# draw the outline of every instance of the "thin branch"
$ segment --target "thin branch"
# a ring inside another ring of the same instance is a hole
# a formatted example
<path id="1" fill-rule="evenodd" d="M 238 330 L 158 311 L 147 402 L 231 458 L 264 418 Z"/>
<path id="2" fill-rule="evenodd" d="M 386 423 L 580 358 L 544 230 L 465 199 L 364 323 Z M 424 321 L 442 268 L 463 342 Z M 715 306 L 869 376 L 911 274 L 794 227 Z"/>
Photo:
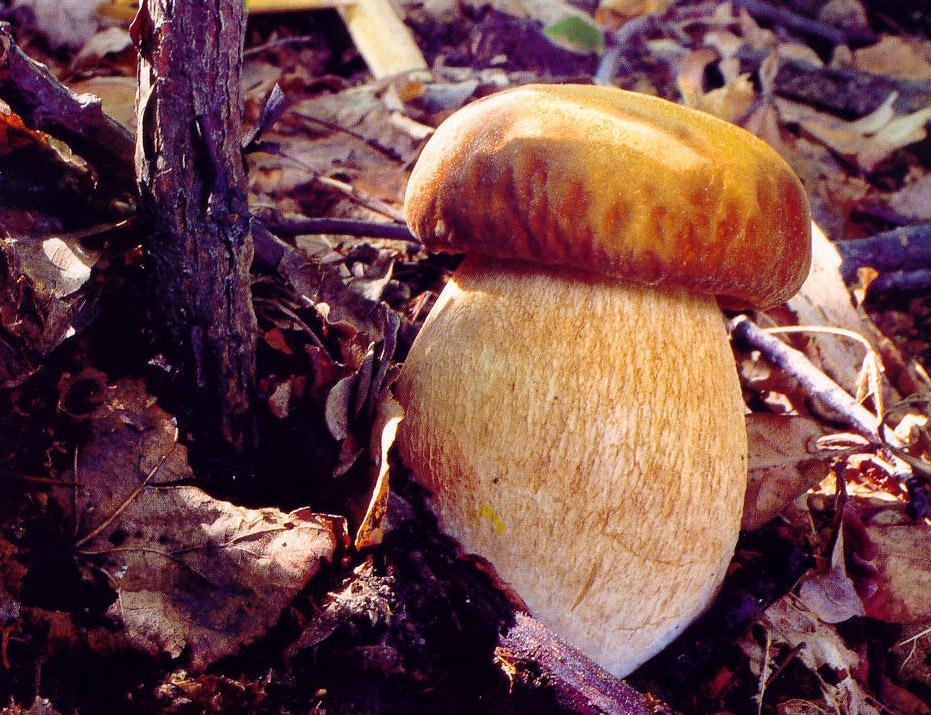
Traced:
<path id="1" fill-rule="evenodd" d="M 574 647 L 561 640 L 547 627 L 526 613 L 516 611 L 513 623 L 499 638 L 495 653 L 497 661 L 509 672 L 519 674 L 528 668 L 538 672 L 539 679 L 548 683 L 561 707 L 572 713 L 626 715 L 653 713 L 657 715 L 670 712 L 662 703 L 655 701 L 651 704 L 646 697 L 595 664 Z"/>
<path id="2" fill-rule="evenodd" d="M 848 283 L 856 282 L 858 268 L 871 267 L 881 274 L 893 271 L 906 271 L 910 273 L 927 273 L 931 266 L 931 223 L 924 223 L 910 226 L 906 226 L 872 236 L 864 239 L 841 241 L 835 244 L 843 259 L 841 270 L 844 280 Z"/>
<path id="3" fill-rule="evenodd" d="M 300 118 L 308 122 L 317 124 L 339 133 L 342 133 L 353 138 L 369 147 L 383 156 L 396 163 L 403 164 L 404 160 L 393 148 L 387 147 L 376 141 L 333 122 L 312 116 L 299 114 Z"/>
<path id="4" fill-rule="evenodd" d="M 846 31 L 832 25 L 817 21 L 800 14 L 771 4 L 762 0 L 734 0 L 734 8 L 743 8 L 755 19 L 763 20 L 800 33 L 826 40 L 836 45 L 842 45 L 851 42 L 870 43 L 876 41 L 876 36 L 871 32 L 852 30 Z"/>
<path id="5" fill-rule="evenodd" d="M 419 241 L 404 224 L 392 224 L 358 220 L 325 218 L 309 218 L 297 220 L 285 220 L 268 223 L 268 228 L 276 233 L 287 236 L 319 234 L 331 234 L 378 238 L 402 241 L 420 246 Z"/>
<path id="6" fill-rule="evenodd" d="M 102 184 L 124 194 L 135 195 L 135 175 L 133 171 L 134 142 L 131 133 L 103 112 L 99 98 L 86 95 L 80 97 L 59 82 L 44 65 L 37 63 L 20 50 L 14 41 L 11 26 L 5 22 L 0 22 L 0 95 L 28 126 L 40 129 L 66 142 L 95 168 Z"/>
<path id="7" fill-rule="evenodd" d="M 761 352 L 766 359 L 796 379 L 808 394 L 820 400 L 857 432 L 871 439 L 875 439 L 877 435 L 878 423 L 877 417 L 868 411 L 841 387 L 810 362 L 805 355 L 757 326 L 744 315 L 739 315 L 730 322 L 730 332 L 733 339 Z"/>
<path id="8" fill-rule="evenodd" d="M 305 35 L 282 38 L 275 40 L 244 50 L 243 55 L 244 60 L 252 59 L 267 51 L 284 47 L 307 45 L 315 43 L 320 39 L 318 35 Z"/>

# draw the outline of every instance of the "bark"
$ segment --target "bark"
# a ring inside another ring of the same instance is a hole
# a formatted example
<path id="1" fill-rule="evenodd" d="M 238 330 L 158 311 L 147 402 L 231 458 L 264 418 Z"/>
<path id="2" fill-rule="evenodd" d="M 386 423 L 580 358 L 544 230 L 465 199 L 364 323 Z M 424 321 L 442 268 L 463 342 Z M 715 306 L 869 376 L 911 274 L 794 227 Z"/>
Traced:
<path id="1" fill-rule="evenodd" d="M 255 377 L 256 322 L 251 303 L 249 271 L 253 251 L 244 171 L 239 144 L 242 114 L 240 76 L 245 23 L 244 0 L 145 0 L 131 30 L 139 51 L 139 105 L 137 119 L 136 166 L 142 211 L 148 214 L 152 229 L 145 246 L 152 279 L 152 309 L 177 373 L 191 392 L 192 422 L 204 437 L 221 439 L 240 453 L 253 439 L 248 410 Z"/>
<path id="2" fill-rule="evenodd" d="M 130 198 L 135 192 L 135 182 L 131 164 L 127 161 L 132 151 L 132 138 L 126 130 L 103 112 L 98 98 L 87 95 L 78 96 L 59 82 L 45 66 L 31 59 L 14 43 L 11 26 L 3 21 L 0 25 L 0 95 L 28 126 L 42 130 L 63 140 L 92 165 L 99 178 L 102 194 L 112 191 L 116 193 L 112 198 Z"/>

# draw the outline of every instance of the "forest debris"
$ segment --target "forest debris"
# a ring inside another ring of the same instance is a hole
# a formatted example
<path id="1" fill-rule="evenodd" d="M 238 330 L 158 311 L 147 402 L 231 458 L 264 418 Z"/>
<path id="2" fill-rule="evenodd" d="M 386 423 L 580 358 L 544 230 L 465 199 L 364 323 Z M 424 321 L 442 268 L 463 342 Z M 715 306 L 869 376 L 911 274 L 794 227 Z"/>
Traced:
<path id="1" fill-rule="evenodd" d="M 137 83 L 134 77 L 104 76 L 99 76 L 73 82 L 70 85 L 71 89 L 78 93 L 81 101 L 88 99 L 87 94 L 95 97 L 89 101 L 95 101 L 98 97 L 105 114 L 110 117 L 131 133 L 135 133 L 136 112 L 135 103 Z"/>
<path id="2" fill-rule="evenodd" d="M 769 634 L 772 643 L 797 650 L 797 657 L 813 675 L 821 690 L 823 702 L 810 704 L 816 711 L 826 706 L 831 712 L 857 713 L 861 715 L 880 715 L 863 686 L 853 677 L 859 668 L 860 657 L 847 646 L 835 631 L 823 623 L 794 596 L 788 595 L 769 607 L 760 622 Z M 748 657 L 751 668 L 759 676 L 760 666 L 764 661 L 764 650 L 748 635 L 739 642 Z M 822 676 L 824 669 L 830 673 L 829 679 Z"/>
<path id="3" fill-rule="evenodd" d="M 841 419 L 860 434 L 870 439 L 875 439 L 879 421 L 876 416 L 867 410 L 837 384 L 812 364 L 803 354 L 777 338 L 767 334 L 742 314 L 731 321 L 730 328 L 732 338 L 762 352 L 766 359 L 796 378 L 809 395 L 818 399 L 833 412 L 836 419 Z"/>
<path id="4" fill-rule="evenodd" d="M 516 612 L 513 624 L 504 631 L 495 650 L 495 658 L 501 667 L 534 686 L 538 680 L 553 689 L 557 703 L 568 712 L 589 715 L 604 713 L 608 715 L 659 715 L 672 712 L 660 701 L 646 697 L 594 664 L 575 647 L 561 640 L 540 622 L 525 613 Z"/>
<path id="5" fill-rule="evenodd" d="M 824 144 L 840 154 L 854 158 L 866 171 L 870 171 L 897 150 L 923 140 L 926 135 L 924 127 L 931 118 L 931 106 L 906 114 L 896 115 L 892 109 L 898 94 L 894 92 L 887 96 L 884 102 L 871 113 L 853 122 L 849 122 L 813 109 L 809 106 L 777 98 L 776 105 L 784 122 L 798 124 Z"/>
<path id="6" fill-rule="evenodd" d="M 798 591 L 799 600 L 822 621 L 829 624 L 839 623 L 853 617 L 865 615 L 864 606 L 855 588 L 854 582 L 847 573 L 845 562 L 844 537 L 843 528 L 838 528 L 825 570 L 811 572 L 802 579 Z"/>
<path id="7" fill-rule="evenodd" d="M 735 74 L 736 66 L 732 63 L 721 61 L 718 65 L 724 78 L 724 85 L 706 92 L 703 87 L 705 71 L 710 64 L 718 59 L 716 53 L 708 48 L 704 48 L 689 53 L 679 65 L 677 83 L 685 105 L 697 108 L 733 122 L 746 115 L 755 97 L 755 91 L 747 73 Z"/>
<path id="8" fill-rule="evenodd" d="M 799 324 L 838 328 L 862 336 L 871 345 L 870 337 L 876 332 L 858 313 L 852 303 L 850 293 L 845 283 L 847 272 L 842 266 L 841 252 L 846 244 L 831 242 L 817 224 L 812 223 L 812 269 L 798 294 L 787 301 L 787 307 L 795 316 Z M 806 352 L 833 379 L 851 394 L 856 394 L 864 362 L 871 355 L 865 355 L 863 346 L 854 341 L 835 335 L 813 333 L 807 336 Z M 895 393 L 889 392 L 887 401 L 896 400 Z"/>
<path id="9" fill-rule="evenodd" d="M 931 222 L 931 174 L 923 173 L 906 181 L 903 187 L 891 196 L 888 203 L 890 209 L 900 213 L 905 218 L 911 221 L 917 221 Z"/>
<path id="10" fill-rule="evenodd" d="M 44 34 L 53 48 L 79 48 L 98 30 L 99 18 L 96 12 L 96 6 L 103 0 L 28 0 L 14 0 L 13 6 L 30 8 L 35 18 L 36 30 Z"/>
<path id="11" fill-rule="evenodd" d="M 10 25 L 0 21 L 0 97 L 31 127 L 42 130 L 64 141 L 96 170 L 101 192 L 116 191 L 115 199 L 135 196 L 136 188 L 133 167 L 133 141 L 130 133 L 102 111 L 101 102 L 95 97 L 77 96 L 58 81 L 46 67 L 34 61 L 21 51 L 14 41 Z"/>
<path id="12" fill-rule="evenodd" d="M 93 294 L 80 290 L 89 276 L 92 259 L 79 248 L 55 237 L 39 240 L 17 238 L 0 231 L 0 390 L 19 385 L 41 367 L 44 358 L 78 327 L 82 325 L 94 307 Z"/>
<path id="13" fill-rule="evenodd" d="M 389 0 L 359 0 L 353 4 L 339 9 L 341 15 L 357 49 L 365 61 L 374 77 L 379 79 L 407 72 L 426 69 L 427 64 L 411 32 L 395 13 Z"/>
<path id="14" fill-rule="evenodd" d="M 931 620 L 931 525 L 927 519 L 914 520 L 907 515 L 902 503 L 886 503 L 882 509 L 871 505 L 865 500 L 851 499 L 852 504 L 860 513 L 869 552 L 874 557 L 870 560 L 875 569 L 875 594 L 865 601 L 867 615 L 888 622 L 927 625 Z"/>
<path id="15" fill-rule="evenodd" d="M 799 496 L 822 481 L 827 471 L 826 461 L 831 458 L 830 453 L 819 451 L 817 440 L 828 432 L 820 422 L 804 417 L 762 413 L 753 413 L 746 416 L 750 456 L 748 482 L 741 528 L 750 531 L 758 529 L 780 513 Z"/>
<path id="16" fill-rule="evenodd" d="M 388 511 L 388 501 L 390 493 L 389 474 L 389 453 L 394 441 L 398 426 L 403 418 L 403 409 L 387 390 L 378 405 L 378 409 L 372 429 L 372 435 L 369 449 L 372 459 L 372 470 L 376 475 L 375 484 L 370 502 L 356 535 L 354 545 L 357 550 L 374 547 L 382 542 L 386 528 L 390 527 L 386 522 Z"/>
<path id="17" fill-rule="evenodd" d="M 734 6 L 747 11 L 755 19 L 770 22 L 788 29 L 822 39 L 837 45 L 845 44 L 849 41 L 868 41 L 874 38 L 872 33 L 867 30 L 851 28 L 846 31 L 824 22 L 820 22 L 762 0 L 734 0 Z"/>
<path id="18" fill-rule="evenodd" d="M 931 81 L 917 81 L 870 73 L 855 69 L 814 66 L 808 62 L 795 59 L 784 58 L 775 79 L 775 91 L 780 95 L 798 102 L 820 107 L 839 115 L 865 116 L 878 108 L 894 92 L 898 93 L 894 108 L 898 113 L 908 114 L 931 106 Z M 754 71 L 768 57 L 769 51 L 744 47 L 738 52 L 743 71 Z"/>
<path id="19" fill-rule="evenodd" d="M 907 38 L 890 35 L 884 35 L 874 44 L 854 51 L 854 66 L 858 69 L 877 75 L 882 75 L 915 81 L 931 80 L 931 63 L 914 46 L 922 41 L 914 38 Z M 928 41 L 924 41 L 927 52 Z"/>
<path id="20" fill-rule="evenodd" d="M 126 29 L 119 27 L 110 27 L 95 34 L 85 42 L 82 48 L 75 56 L 71 66 L 73 70 L 85 70 L 96 65 L 108 55 L 116 55 L 133 50 L 131 37 Z"/>
<path id="21" fill-rule="evenodd" d="M 196 487 L 182 485 L 192 476 L 184 447 L 176 443 L 175 422 L 146 393 L 140 382 L 125 380 L 111 387 L 103 404 L 93 413 L 90 440 L 81 448 L 74 480 L 80 484 L 76 489 L 59 488 L 54 492 L 63 510 L 71 514 L 77 506 L 76 552 L 94 569 L 102 569 L 118 594 L 110 613 L 125 625 L 127 639 L 134 645 L 153 654 L 165 652 L 175 658 L 188 651 L 193 669 L 199 670 L 261 637 L 277 620 L 282 610 L 340 546 L 340 520 L 301 509 L 287 514 L 275 509 L 248 509 L 215 499 Z"/>
<path id="22" fill-rule="evenodd" d="M 916 270 L 922 268 L 931 268 L 931 224 L 920 224 L 912 226 L 907 226 L 878 234 L 868 238 L 842 242 L 837 245 L 837 250 L 843 258 L 843 263 L 841 268 L 844 280 L 851 284 L 856 283 L 859 269 L 867 267 L 872 268 L 881 274 L 904 269 Z"/>

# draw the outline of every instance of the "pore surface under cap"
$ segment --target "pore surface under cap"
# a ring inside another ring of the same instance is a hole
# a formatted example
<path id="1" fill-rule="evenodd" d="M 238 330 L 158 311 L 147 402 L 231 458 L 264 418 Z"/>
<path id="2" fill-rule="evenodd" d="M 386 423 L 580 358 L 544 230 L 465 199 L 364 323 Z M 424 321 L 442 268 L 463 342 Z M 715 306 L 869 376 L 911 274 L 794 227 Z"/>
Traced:
<path id="1" fill-rule="evenodd" d="M 797 291 L 810 266 L 809 209 L 803 188 L 789 167 L 772 148 L 745 130 L 712 116 L 652 96 L 587 85 L 527 85 L 493 95 L 463 108 L 445 121 L 427 143 L 408 184 L 404 208 L 411 231 L 431 249 L 453 252 L 472 251 L 554 265 L 569 265 L 639 283 L 673 285 L 724 297 L 735 306 L 778 304 Z"/>

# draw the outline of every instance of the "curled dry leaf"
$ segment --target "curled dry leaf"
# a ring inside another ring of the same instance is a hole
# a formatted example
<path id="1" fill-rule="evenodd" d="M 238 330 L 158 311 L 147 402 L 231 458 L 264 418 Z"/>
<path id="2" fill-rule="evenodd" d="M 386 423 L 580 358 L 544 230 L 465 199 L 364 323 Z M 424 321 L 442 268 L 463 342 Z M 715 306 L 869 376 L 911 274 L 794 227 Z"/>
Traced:
<path id="1" fill-rule="evenodd" d="M 282 610 L 332 556 L 340 542 L 341 521 L 302 509 L 287 514 L 275 509 L 248 509 L 215 499 L 199 489 L 178 483 L 192 478 L 184 447 L 176 443 L 176 428 L 171 417 L 155 404 L 140 382 L 127 380 L 111 387 L 106 400 L 93 415 L 90 440 L 80 449 L 75 490 L 57 489 L 56 497 L 64 511 L 77 510 L 76 554 L 93 568 L 103 570 L 118 594 L 111 613 L 124 624 L 126 638 L 135 646 L 156 655 L 165 652 L 175 658 L 186 651 L 196 671 L 258 639 L 277 621 Z"/>
<path id="2" fill-rule="evenodd" d="M 385 522 L 390 492 L 389 477 L 389 452 L 394 443 L 398 426 L 403 418 L 404 412 L 400 404 L 395 400 L 390 391 L 386 391 L 383 398 L 379 403 L 370 446 L 376 478 L 372 496 L 364 518 L 358 530 L 355 540 L 356 549 L 368 548 L 380 544 L 384 536 L 386 526 Z"/>
<path id="3" fill-rule="evenodd" d="M 82 320 L 82 314 L 91 311 L 91 301 L 80 289 L 90 274 L 90 258 L 76 252 L 64 241 L 58 238 L 30 241 L 19 240 L 0 232 L 0 388 L 8 388 L 19 384 L 39 369 L 45 357 L 67 337 Z"/>
<path id="4" fill-rule="evenodd" d="M 847 573 L 845 563 L 844 536 L 842 527 L 838 532 L 827 567 L 824 571 L 811 573 L 805 576 L 799 587 L 799 600 L 822 621 L 830 624 L 842 622 L 856 616 L 861 616 L 865 614 L 863 603 L 858 595 L 853 581 Z"/>
<path id="5" fill-rule="evenodd" d="M 854 158 L 864 170 L 871 171 L 881 162 L 898 150 L 923 140 L 926 136 L 925 126 L 931 117 L 931 108 L 925 108 L 903 115 L 896 116 L 892 108 L 897 96 L 894 92 L 872 113 L 853 122 L 846 121 L 832 115 L 816 111 L 808 106 L 780 98 L 776 98 L 776 104 L 783 122 L 799 124 L 803 129 L 839 154 Z"/>

